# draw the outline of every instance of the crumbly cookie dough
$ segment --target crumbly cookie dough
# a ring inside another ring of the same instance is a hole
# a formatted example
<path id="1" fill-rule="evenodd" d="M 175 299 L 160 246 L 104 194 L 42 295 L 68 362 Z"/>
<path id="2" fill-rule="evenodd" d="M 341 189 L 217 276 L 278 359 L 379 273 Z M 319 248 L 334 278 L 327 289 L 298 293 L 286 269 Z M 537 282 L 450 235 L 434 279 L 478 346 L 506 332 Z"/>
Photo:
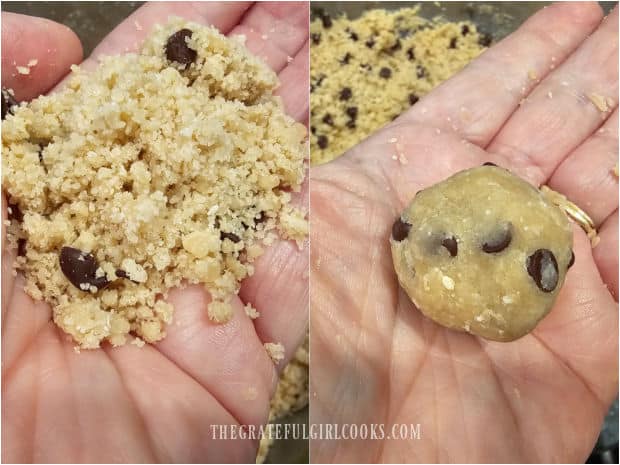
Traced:
<path id="1" fill-rule="evenodd" d="M 436 86 L 453 75 L 491 44 L 490 36 L 480 33 L 471 22 L 448 23 L 440 21 L 429 21 L 417 15 L 418 8 L 404 8 L 396 11 L 370 10 L 358 19 L 350 20 L 343 16 L 334 19 L 321 12 L 311 23 L 311 160 L 313 164 L 325 163 L 340 155 L 376 130 L 393 120 Z"/>
<path id="2" fill-rule="evenodd" d="M 164 26 L 157 26 L 137 54 L 103 58 L 97 70 L 88 74 L 75 67 L 66 90 L 15 107 L 3 91 L 2 179 L 11 209 L 8 241 L 20 252 L 15 265 L 26 274 L 28 295 L 52 304 L 54 322 L 85 348 L 97 348 L 103 340 L 120 346 L 134 335 L 149 343 L 162 339 L 172 318 L 173 307 L 164 300 L 168 289 L 185 283 L 203 283 L 213 298 L 207 312 L 213 321 L 226 322 L 232 315 L 230 299 L 238 292 L 241 280 L 253 273 L 253 262 L 278 235 L 302 243 L 308 230 L 304 210 L 291 206 L 291 191 L 298 191 L 305 175 L 306 129 L 284 113 L 280 99 L 271 94 L 278 83 L 275 73 L 248 52 L 239 40 L 227 38 L 214 29 L 174 18 Z"/>
<path id="3" fill-rule="evenodd" d="M 563 283 L 568 269 L 574 262 L 572 248 L 572 228 L 565 214 L 537 189 L 504 169 L 494 166 L 484 166 L 460 172 L 441 182 L 418 193 L 400 217 L 394 223 L 390 240 L 394 266 L 400 283 L 411 299 L 425 315 L 441 325 L 498 341 L 511 341 L 529 333 L 551 309 Z"/>

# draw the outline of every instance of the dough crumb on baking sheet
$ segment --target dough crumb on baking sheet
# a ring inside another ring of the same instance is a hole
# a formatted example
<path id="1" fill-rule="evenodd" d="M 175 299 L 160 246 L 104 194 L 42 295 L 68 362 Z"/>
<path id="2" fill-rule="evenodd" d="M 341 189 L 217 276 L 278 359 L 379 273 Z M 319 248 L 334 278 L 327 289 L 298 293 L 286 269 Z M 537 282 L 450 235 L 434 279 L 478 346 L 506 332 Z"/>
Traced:
<path id="1" fill-rule="evenodd" d="M 252 319 L 256 319 L 260 316 L 260 312 L 259 312 L 249 303 L 244 306 L 244 308 L 246 315 Z"/>
<path id="2" fill-rule="evenodd" d="M 418 15 L 419 7 L 390 11 L 381 9 L 369 10 L 357 19 L 348 19 L 344 16 L 330 17 L 324 12 L 317 14 L 310 27 L 311 92 L 310 96 L 311 118 L 311 162 L 316 165 L 334 159 L 378 129 L 389 123 L 417 102 L 433 88 L 459 71 L 490 45 L 489 37 L 479 32 L 472 22 L 449 23 L 439 19 L 428 20 Z"/>
<path id="3" fill-rule="evenodd" d="M 29 75 L 30 73 L 30 68 L 26 66 L 17 66 L 16 68 L 18 73 L 24 75 Z"/>
<path id="4" fill-rule="evenodd" d="M 2 123 L 2 181 L 11 210 L 6 242 L 20 252 L 14 266 L 26 275 L 26 292 L 34 299 L 47 301 L 52 307 L 54 321 L 83 348 L 97 348 L 105 340 L 113 345 L 151 343 L 161 340 L 173 318 L 173 307 L 165 301 L 169 289 L 187 284 L 202 284 L 212 297 L 207 310 L 210 320 L 223 324 L 233 317 L 233 301 L 244 278 L 254 273 L 254 262 L 279 236 L 303 244 L 308 228 L 305 209 L 291 204 L 292 195 L 300 190 L 306 171 L 306 128 L 285 114 L 280 98 L 272 95 L 278 84 L 277 74 L 235 40 L 228 39 L 215 29 L 176 18 L 154 28 L 138 53 L 102 58 L 97 69 L 89 73 L 74 65 L 65 90 L 13 107 Z"/>

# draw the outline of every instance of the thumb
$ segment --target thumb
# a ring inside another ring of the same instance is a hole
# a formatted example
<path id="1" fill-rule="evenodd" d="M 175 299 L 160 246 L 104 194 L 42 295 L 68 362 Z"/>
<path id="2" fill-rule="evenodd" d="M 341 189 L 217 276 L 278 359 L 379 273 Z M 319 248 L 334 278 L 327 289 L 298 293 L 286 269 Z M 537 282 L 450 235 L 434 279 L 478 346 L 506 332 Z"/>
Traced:
<path id="1" fill-rule="evenodd" d="M 42 18 L 2 12 L 2 58 L 1 62 L 2 78 L 2 87 L 13 89 L 17 101 L 29 100 L 47 92 L 68 73 L 71 65 L 76 63 L 80 63 L 82 59 L 82 47 L 79 39 L 73 31 L 64 25 Z"/>

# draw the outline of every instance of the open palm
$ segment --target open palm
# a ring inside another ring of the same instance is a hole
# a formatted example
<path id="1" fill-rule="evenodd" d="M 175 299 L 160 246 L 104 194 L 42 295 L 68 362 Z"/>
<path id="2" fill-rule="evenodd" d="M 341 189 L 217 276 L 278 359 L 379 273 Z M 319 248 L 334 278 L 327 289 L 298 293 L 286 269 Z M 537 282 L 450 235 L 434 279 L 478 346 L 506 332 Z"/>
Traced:
<path id="1" fill-rule="evenodd" d="M 256 262 L 255 275 L 244 281 L 239 297 L 234 301 L 235 315 L 225 326 L 211 323 L 207 316 L 208 294 L 199 285 L 172 291 L 168 300 L 175 306 L 174 323 L 167 329 L 168 337 L 156 345 L 140 348 L 128 346 L 75 353 L 73 344 L 51 321 L 51 308 L 42 302 L 34 303 L 23 291 L 23 276 L 10 273 L 16 251 L 3 249 L 2 290 L 2 456 L 3 462 L 152 462 L 254 461 L 257 442 L 249 440 L 222 441 L 212 438 L 211 425 L 262 424 L 267 420 L 269 401 L 277 380 L 277 370 L 263 347 L 264 342 L 282 342 L 286 351 L 285 364 L 303 339 L 307 325 L 307 248 L 301 251 L 291 242 L 279 241 Z M 246 34 L 248 47 L 277 71 L 282 82 L 279 92 L 288 113 L 302 123 L 307 123 L 308 51 L 307 4 L 254 4 L 249 3 L 148 3 L 117 27 L 82 65 L 87 69 L 96 66 L 96 57 L 135 50 L 154 24 L 167 21 L 169 15 L 181 16 L 200 23 L 212 24 L 226 34 Z M 30 99 L 54 87 L 67 71 L 70 64 L 81 60 L 80 42 L 70 31 L 50 22 L 6 13 L 3 17 L 3 87 L 13 88 L 18 100 Z M 12 74 L 8 67 L 37 56 L 39 63 L 28 76 Z M 250 301 L 262 315 L 252 322 L 245 314 L 242 301 Z M 295 202 L 306 203 L 306 187 Z"/>
<path id="2" fill-rule="evenodd" d="M 603 416 L 617 392 L 618 368 L 618 275 L 618 185 L 612 171 L 617 161 L 618 9 L 603 21 L 599 5 L 562 3 L 543 9 L 520 28 L 411 108 L 408 112 L 333 162 L 313 169 L 311 176 L 311 422 L 316 423 L 385 423 L 387 435 L 393 423 L 420 424 L 421 440 L 389 439 L 382 441 L 314 440 L 311 446 L 313 462 L 572 462 L 585 460 L 596 439 Z M 512 343 L 491 342 L 468 334 L 445 329 L 421 315 L 400 288 L 392 264 L 389 241 L 391 225 L 416 192 L 459 171 L 488 161 L 510 169 L 535 185 L 548 184 L 582 206 L 596 221 L 601 241 L 594 250 L 582 230 L 575 226 L 575 263 L 552 311 L 532 333 Z M 588 98 L 593 93 L 611 98 L 609 111 L 602 112 Z"/>

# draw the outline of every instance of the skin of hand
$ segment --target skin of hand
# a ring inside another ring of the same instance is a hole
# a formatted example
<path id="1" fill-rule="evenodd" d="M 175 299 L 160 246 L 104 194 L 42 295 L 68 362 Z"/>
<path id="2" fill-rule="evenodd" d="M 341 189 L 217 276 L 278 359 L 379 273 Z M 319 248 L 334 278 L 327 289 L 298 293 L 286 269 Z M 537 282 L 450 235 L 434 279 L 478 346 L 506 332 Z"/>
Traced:
<path id="1" fill-rule="evenodd" d="M 300 251 L 295 244 L 282 240 L 271 246 L 255 264 L 255 274 L 243 282 L 239 298 L 234 299 L 235 315 L 225 326 L 211 323 L 207 316 L 208 293 L 198 285 L 171 292 L 168 300 L 175 306 L 174 320 L 162 342 L 139 349 L 132 345 L 74 352 L 74 343 L 52 323 L 49 305 L 31 300 L 23 291 L 24 277 L 11 273 L 16 251 L 3 248 L 2 275 L 2 458 L 3 462 L 139 462 L 254 462 L 257 441 L 242 439 L 224 441 L 213 437 L 211 425 L 264 425 L 280 370 L 303 340 L 307 329 L 308 269 L 308 246 Z M 308 5 L 304 3 L 195 2 L 146 4 L 119 25 L 80 66 L 94 70 L 97 56 L 133 52 L 155 24 L 164 22 L 173 14 L 195 22 L 213 25 L 226 34 L 246 34 L 248 48 L 276 71 L 282 83 L 277 92 L 281 96 L 287 112 L 301 123 L 308 123 Z M 30 99 L 53 88 L 69 70 L 70 64 L 81 62 L 81 46 L 77 37 L 64 26 L 38 18 L 2 13 L 2 86 L 14 89 L 18 100 Z M 266 342 L 282 342 L 286 351 L 285 359 L 275 367 L 262 345 Z M 15 65 L 25 65 L 32 57 L 39 60 L 28 76 L 15 73 Z M 251 302 L 262 316 L 253 321 L 244 313 L 243 302 Z M 307 205 L 307 182 L 295 202 Z M 8 215 L 3 197 L 3 220 Z"/>
<path id="2" fill-rule="evenodd" d="M 543 8 L 517 31 L 497 44 L 394 121 L 336 160 L 311 170 L 311 368 L 310 373 L 311 423 L 361 424 L 384 423 L 388 435 L 392 424 L 420 424 L 421 439 L 349 440 L 311 440 L 311 458 L 316 463 L 467 462 L 584 462 L 595 443 L 604 416 L 618 389 L 618 179 L 611 173 L 618 157 L 618 8 L 605 19 L 597 3 L 566 3 Z M 574 226 L 575 263 L 553 309 L 531 334 L 511 343 L 494 342 L 443 328 L 421 315 L 398 285 L 388 241 L 392 224 L 417 192 L 462 170 L 488 161 L 507 168 L 535 185 L 546 184 L 567 196 L 591 214 L 598 227 L 601 243 L 593 249 L 581 228 Z M 587 97 L 591 92 L 612 98 L 611 110 L 602 113 Z M 391 159 L 396 152 L 393 138 L 399 139 L 407 164 Z"/>

